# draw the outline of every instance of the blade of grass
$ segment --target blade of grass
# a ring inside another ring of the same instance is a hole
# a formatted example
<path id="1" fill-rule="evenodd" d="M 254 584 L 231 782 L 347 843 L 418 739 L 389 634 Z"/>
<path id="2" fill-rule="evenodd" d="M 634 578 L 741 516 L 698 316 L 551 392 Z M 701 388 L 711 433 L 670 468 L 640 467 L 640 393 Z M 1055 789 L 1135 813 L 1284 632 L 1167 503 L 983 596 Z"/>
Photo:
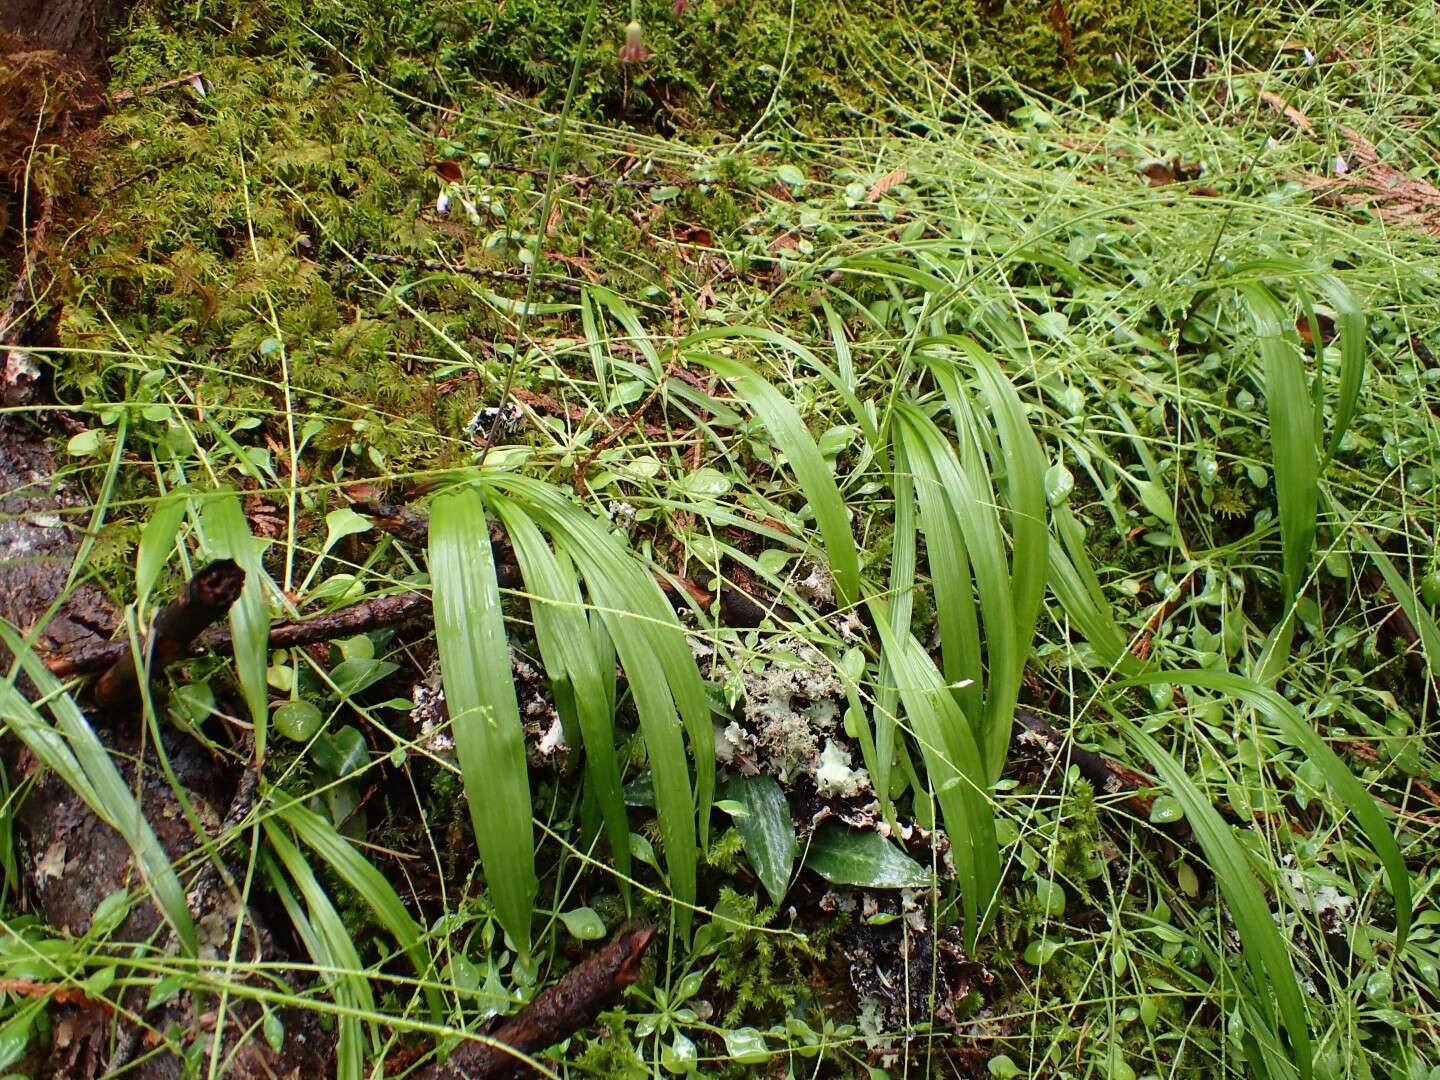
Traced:
<path id="1" fill-rule="evenodd" d="M 935 538 L 938 544 L 957 533 L 962 536 L 979 599 L 979 623 L 983 631 L 985 661 L 983 707 L 972 719 L 974 734 L 987 760 L 987 772 L 998 778 L 990 766 L 998 758 L 1003 765 L 1014 702 L 1002 681 L 1018 665 L 1022 669 L 1030 648 L 1028 639 L 1020 656 L 1014 656 L 1019 640 L 1012 621 L 1016 615 L 1004 539 L 995 507 L 970 470 L 962 467 L 944 436 L 921 412 L 901 403 L 896 410 L 896 430 L 906 449 L 924 505 L 944 499 L 945 505 L 934 510 L 949 520 L 944 537 Z M 981 682 L 980 653 L 970 656 L 971 676 Z M 995 750 L 989 745 L 1004 720 L 1004 745 Z M 964 613 L 953 612 L 950 620 L 962 626 L 961 634 L 969 633 Z M 953 604 L 965 603 L 954 594 L 946 598 Z M 952 585 L 957 594 L 960 582 Z"/>
<path id="2" fill-rule="evenodd" d="M 1237 287 L 1256 328 L 1262 360 L 1282 543 L 1286 604 L 1293 604 L 1305 580 L 1314 544 L 1318 501 L 1319 453 L 1314 434 L 1315 413 L 1292 329 L 1279 302 L 1269 289 L 1258 283 L 1246 283 Z"/>
<path id="3" fill-rule="evenodd" d="M 1352 534 L 1370 556 L 1401 609 L 1410 619 L 1416 630 L 1428 670 L 1433 678 L 1440 674 L 1440 628 L 1431 612 L 1421 603 L 1414 584 L 1406 579 L 1389 556 L 1365 529 L 1352 522 Z"/>
<path id="4" fill-rule="evenodd" d="M 537 892 L 528 766 L 486 516 L 480 491 L 470 486 L 436 497 L 429 527 L 429 560 L 434 596 L 435 625 L 442 680 L 465 791 L 482 864 L 500 921 L 521 953 L 529 953 L 534 898 Z"/>
<path id="5" fill-rule="evenodd" d="M 263 825 L 270 849 L 275 853 L 300 892 L 306 909 L 300 910 L 273 861 L 266 860 L 272 871 L 271 878 L 316 965 L 322 968 L 336 1002 L 344 1010 L 338 1018 L 337 1076 L 345 1080 L 359 1080 L 364 1074 L 365 1049 L 360 1014 L 375 1012 L 373 996 L 355 945 L 342 919 L 303 855 L 278 824 L 268 820 Z M 378 1045 L 372 1032 L 372 1051 L 378 1052 Z"/>
<path id="6" fill-rule="evenodd" d="M 548 484 L 516 474 L 497 474 L 489 479 L 539 520 L 580 571 L 589 594 L 626 673 L 651 767 L 670 890 L 682 903 L 675 916 L 682 935 L 688 934 L 695 899 L 698 858 L 697 828 L 703 844 L 716 780 L 713 727 L 702 681 L 675 615 L 652 577 L 598 522 L 570 503 L 565 495 Z M 686 733 L 696 765 L 696 783 L 692 789 L 682 730 Z"/>
<path id="7" fill-rule="evenodd" d="M 360 854 L 327 820 L 277 791 L 275 795 L 275 818 L 289 827 L 300 842 L 313 851 L 343 880 L 347 883 L 408 955 L 420 980 L 431 979 L 432 961 L 422 942 L 422 932 L 391 885 L 374 865 Z M 431 1021 L 440 1022 L 443 1010 L 439 993 L 432 984 L 423 988 Z"/>
<path id="8" fill-rule="evenodd" d="M 245 572 L 245 582 L 239 598 L 231 607 L 229 616 L 237 678 L 253 726 L 255 759 L 263 763 L 265 757 L 268 725 L 268 688 L 267 684 L 269 621 L 264 591 L 267 578 L 238 495 L 230 490 L 205 498 L 200 515 L 206 545 L 212 558 L 233 558 Z"/>
<path id="9" fill-rule="evenodd" d="M 615 863 L 622 876 L 622 888 L 630 872 L 629 830 L 615 745 L 613 718 L 602 682 L 596 643 L 583 609 L 579 582 L 573 564 L 553 552 L 530 517 L 516 503 L 497 495 L 492 504 L 512 543 L 528 593 L 537 642 L 551 678 L 569 683 L 570 698 L 584 746 L 587 776 L 605 822 Z"/>
<path id="10" fill-rule="evenodd" d="M 785 456 L 814 514 L 824 545 L 840 606 L 849 607 L 858 601 L 860 593 L 859 557 L 844 503 L 832 473 L 793 405 L 767 381 L 741 362 L 726 357 L 706 355 L 702 361 L 730 382 L 760 418 L 773 440 Z"/>
<path id="11" fill-rule="evenodd" d="M 136 609 L 143 621 L 148 598 L 168 561 L 187 508 L 187 500 L 183 492 L 172 492 L 161 498 L 153 507 L 150 516 L 142 530 L 136 553 Z"/>
<path id="12" fill-rule="evenodd" d="M 932 584 L 945 678 L 954 685 L 968 680 L 971 685 L 954 690 L 958 701 L 977 733 L 982 730 L 984 672 L 981 668 L 981 642 L 973 582 L 963 529 L 941 478 L 936 458 L 951 454 L 948 442 L 927 416 L 903 402 L 896 407 L 895 444 L 897 464 L 903 459 L 910 467 L 912 492 L 906 495 L 918 504 L 920 527 L 925 539 L 926 557 Z M 901 478 L 897 475 L 897 502 Z"/>
<path id="13" fill-rule="evenodd" d="M 1273 725 L 1280 738 L 1301 752 L 1317 768 L 1335 794 L 1337 804 L 1349 810 L 1383 866 L 1396 910 L 1396 950 L 1400 951 L 1409 933 L 1413 901 L 1410 877 L 1395 837 L 1373 799 L 1333 750 L 1306 722 L 1294 705 L 1273 690 L 1233 673 L 1204 669 L 1149 671 L 1116 684 L 1121 687 L 1165 684 L 1214 690 L 1247 703 Z"/>
<path id="14" fill-rule="evenodd" d="M 1243 945 L 1243 954 L 1252 976 L 1248 991 L 1269 1028 L 1274 1029 L 1276 1007 L 1271 1001 L 1272 992 L 1302 1079 L 1310 1080 L 1313 1058 L 1304 1003 L 1288 954 L 1246 854 L 1216 810 L 1190 780 L 1179 763 L 1152 738 L 1130 722 L 1117 716 L 1123 733 L 1151 763 L 1181 806 L 1224 898 Z"/>
<path id="15" fill-rule="evenodd" d="M 956 505 L 961 524 L 989 510 L 996 516 L 996 528 L 984 530 L 991 537 L 1002 528 L 1001 517 L 1009 524 L 1011 553 L 1004 584 L 995 584 L 1009 610 L 1000 620 L 985 619 L 988 668 L 984 745 L 991 778 L 999 778 L 1008 749 L 1014 709 L 1032 646 L 1048 573 L 1048 533 L 1044 487 L 1045 458 L 1017 393 L 993 356 L 970 338 L 948 336 L 936 342 L 954 347 L 970 362 L 998 440 L 999 455 L 992 452 L 988 470 L 979 459 L 964 461 L 967 445 L 962 418 L 968 413 L 970 429 L 979 432 L 983 418 L 961 386 L 956 362 L 948 356 L 925 355 L 929 368 L 939 382 L 961 434 L 962 466 L 975 478 L 987 472 L 1003 472 L 1006 495 L 1003 510 L 994 501 L 980 506 Z M 969 552 L 981 577 L 980 553 L 972 542 Z M 1004 566 L 1004 549 L 1000 550 L 995 568 L 997 574 Z M 996 646 L 1008 634 L 1010 639 L 1000 650 Z M 958 489 L 948 488 L 952 501 Z"/>
<path id="16" fill-rule="evenodd" d="M 1142 661 L 1129 651 L 1126 639 L 1115 619 L 1112 606 L 1104 594 L 1084 547 L 1084 530 L 1067 506 L 1061 505 L 1052 509 L 1052 518 L 1062 543 L 1051 543 L 1049 551 L 1050 587 L 1066 615 L 1079 629 L 1104 664 L 1127 674 L 1138 673 L 1143 667 Z"/>
<path id="17" fill-rule="evenodd" d="M 0 718 L 48 768 L 52 768 L 98 817 L 119 833 L 134 853 L 137 866 L 160 912 L 172 928 L 186 956 L 197 955 L 196 929 L 178 876 L 148 822 L 139 803 L 75 701 L 11 625 L 0 621 L 0 641 L 17 659 L 56 721 L 52 728 L 18 690 L 12 678 L 0 684 Z"/>
<path id="18" fill-rule="evenodd" d="M 988 797 L 989 785 L 983 755 L 969 725 L 945 680 L 913 635 L 893 633 L 885 603 L 872 598 L 868 603 L 910 725 L 922 749 L 932 789 L 944 815 L 964 914 L 966 948 L 972 951 L 995 911 L 993 903 L 1000 879 L 1000 860 L 994 813 Z"/>
<path id="19" fill-rule="evenodd" d="M 892 448 L 894 467 L 892 486 L 894 501 L 890 578 L 887 606 L 892 631 L 898 638 L 908 632 L 912 620 L 917 554 L 917 533 L 913 485 L 909 479 L 911 468 L 902 442 L 896 441 Z M 879 804 L 888 817 L 894 812 L 890 800 L 896 748 L 897 718 L 899 714 L 899 695 L 889 656 L 882 650 L 874 710 L 874 763 L 870 765 L 872 781 Z"/>

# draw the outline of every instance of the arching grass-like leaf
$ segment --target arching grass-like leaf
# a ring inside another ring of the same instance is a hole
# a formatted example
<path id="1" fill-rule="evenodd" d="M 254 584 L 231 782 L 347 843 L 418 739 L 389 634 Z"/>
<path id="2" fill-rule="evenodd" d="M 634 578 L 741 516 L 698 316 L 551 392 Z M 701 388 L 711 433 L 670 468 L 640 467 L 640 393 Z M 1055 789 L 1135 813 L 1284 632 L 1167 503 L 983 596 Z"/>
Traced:
<path id="1" fill-rule="evenodd" d="M 815 516 L 835 583 L 838 602 L 843 606 L 853 605 L 860 597 L 860 574 L 858 550 L 854 541 L 844 503 L 832 473 L 793 405 L 767 381 L 743 363 L 727 357 L 692 354 L 733 383 L 735 388 L 761 419 L 774 442 L 784 454 Z"/>
<path id="2" fill-rule="evenodd" d="M 537 890 L 529 783 L 522 727 L 511 671 L 508 646 L 486 517 L 480 492 L 473 485 L 438 496 L 434 502 L 429 531 L 429 560 L 432 579 L 436 633 L 444 691 L 474 833 L 499 920 L 522 953 L 529 950 L 533 902 Z"/>
<path id="3" fill-rule="evenodd" d="M 1238 288 L 1255 324 L 1262 358 L 1282 545 L 1286 603 L 1294 603 L 1307 574 L 1315 537 L 1318 502 L 1319 450 L 1316 440 L 1314 406 L 1307 386 L 1293 329 L 1282 307 L 1269 288 L 1251 281 Z"/>
<path id="4" fill-rule="evenodd" d="M 550 485 L 517 474 L 497 474 L 486 481 L 505 494 L 541 525 L 579 570 L 589 596 L 625 670 L 651 766 L 670 888 L 682 905 L 676 917 L 683 934 L 688 932 L 695 900 L 698 856 L 697 825 L 701 844 L 707 834 L 715 780 L 713 727 L 702 681 L 677 619 L 653 578 L 602 526 Z M 697 774 L 693 791 L 682 731 L 688 739 Z"/>
<path id="5" fill-rule="evenodd" d="M 54 718 L 54 726 L 46 722 L 33 704 L 20 692 L 12 678 L 0 682 L 0 719 L 42 763 L 56 772 L 98 818 L 117 831 L 133 851 L 138 868 L 160 912 L 173 929 L 185 955 L 194 956 L 197 951 L 196 929 L 179 879 L 132 792 L 75 701 L 24 640 L 9 624 L 0 620 L 0 642 L 15 656 Z"/>
<path id="6" fill-rule="evenodd" d="M 1048 573 L 1049 540 L 1044 489 L 1045 459 L 1016 392 L 994 358 L 970 338 L 945 337 L 933 343 L 957 350 L 973 371 L 985 409 L 984 416 L 961 382 L 955 357 L 927 351 L 926 361 L 944 393 L 957 429 L 960 471 L 952 470 L 932 435 L 928 439 L 959 525 L 965 533 L 980 598 L 987 664 L 982 745 L 991 779 L 999 778 L 1007 754 L 1014 709 L 1031 649 Z M 985 496 L 992 473 L 1003 476 L 1004 502 Z M 1008 524 L 1011 554 L 1007 563 L 1002 535 Z M 971 479 L 968 491 L 956 486 L 961 475 Z M 985 442 L 994 442 L 985 460 L 980 455 Z M 987 415 L 994 440 L 985 437 Z M 924 426 L 916 422 L 911 432 L 924 433 Z"/>
<path id="7" fill-rule="evenodd" d="M 1142 661 L 1129 651 L 1126 639 L 1115 619 L 1113 609 L 1105 595 L 1085 550 L 1084 530 L 1067 506 L 1061 505 L 1052 509 L 1052 518 L 1060 543 L 1052 543 L 1049 548 L 1050 588 L 1067 616 L 1082 633 L 1103 663 L 1126 674 L 1138 673 L 1143 667 Z"/>
<path id="8" fill-rule="evenodd" d="M 395 890 L 375 866 L 368 860 L 324 818 L 277 792 L 275 818 L 287 825 L 301 843 L 314 852 L 341 878 L 351 887 L 409 957 L 419 978 L 428 979 L 431 974 L 431 959 L 422 942 L 421 929 L 407 911 Z M 425 986 L 424 991 L 431 1019 L 437 1023 L 441 1019 L 442 1007 L 438 991 L 432 986 Z"/>
<path id="9" fill-rule="evenodd" d="M 580 586 L 572 561 L 556 555 L 529 516 L 514 501 L 495 495 L 492 503 L 511 541 L 526 585 L 539 649 L 552 683 L 557 684 L 557 704 L 563 713 L 570 711 L 584 743 L 587 776 L 605 822 L 613 859 L 623 879 L 630 874 L 629 833 L 616 751 L 612 707 L 604 688 L 596 640 L 583 608 Z"/>
<path id="10" fill-rule="evenodd" d="M 890 577 L 886 606 L 892 632 L 899 638 L 908 632 L 912 617 L 917 559 L 917 530 L 913 473 L 902 441 L 897 440 L 892 447 L 893 470 L 892 489 L 894 500 Z M 867 761 L 879 805 L 887 815 L 891 813 L 892 770 L 897 748 L 897 718 L 899 714 L 899 697 L 889 655 L 882 651 L 873 712 L 874 746 L 873 761 Z"/>
<path id="11" fill-rule="evenodd" d="M 238 495 L 233 491 L 225 491 L 204 499 L 200 514 L 207 546 L 212 556 L 232 558 L 245 572 L 245 581 L 240 596 L 230 608 L 229 615 L 237 679 L 253 725 L 255 757 L 262 762 L 265 756 L 269 715 L 267 682 L 269 621 L 265 600 L 266 575 Z"/>
<path id="12" fill-rule="evenodd" d="M 1121 719 L 1123 733 L 1152 764 L 1179 803 L 1215 877 L 1242 942 L 1245 961 L 1251 974 L 1247 994 L 1268 1028 L 1275 1030 L 1277 1005 L 1279 1023 L 1283 1025 L 1302 1078 L 1310 1080 L 1313 1059 L 1304 1002 L 1285 946 L 1245 853 L 1220 815 L 1191 781 L 1179 763 L 1152 738 L 1129 721 Z"/>
<path id="13" fill-rule="evenodd" d="M 1402 949 L 1409 931 L 1413 901 L 1410 878 L 1394 835 L 1370 795 L 1330 747 L 1305 721 L 1297 709 L 1280 694 L 1251 680 L 1229 672 L 1202 669 L 1147 672 L 1121 682 L 1119 686 L 1147 686 L 1161 683 L 1219 691 L 1252 707 L 1273 725 L 1278 736 L 1301 752 L 1317 768 L 1336 795 L 1338 803 L 1349 809 L 1381 863 L 1396 907 L 1396 951 Z"/>
<path id="14" fill-rule="evenodd" d="M 300 892 L 305 907 L 301 907 L 273 859 L 263 860 L 274 887 L 315 964 L 320 967 L 341 1012 L 338 1018 L 337 1075 L 342 1080 L 359 1080 L 364 1074 L 365 1048 L 360 1014 L 375 1012 L 373 995 L 356 947 L 341 917 L 307 861 L 279 824 L 266 820 L 264 829 L 269 845 Z"/>
<path id="15" fill-rule="evenodd" d="M 1312 286 L 1325 296 L 1333 311 L 1340 356 L 1338 395 L 1327 425 L 1317 423 L 1317 431 L 1328 426 L 1328 435 L 1324 435 L 1325 463 L 1333 458 L 1356 413 L 1367 366 L 1368 319 L 1364 308 L 1346 284 L 1333 274 L 1317 273 L 1314 266 L 1297 259 L 1271 258 L 1243 263 L 1233 268 L 1229 277 L 1242 280 L 1248 277 L 1283 278 L 1295 283 L 1308 310 L 1311 306 L 1305 289 Z M 1315 395 L 1313 403 L 1317 418 L 1325 413 L 1323 396 Z M 1318 356 L 1323 343 L 1316 336 L 1315 347 Z M 1318 363 L 1316 385 L 1320 386 Z"/>
<path id="16" fill-rule="evenodd" d="M 180 492 L 171 492 L 156 503 L 141 533 L 136 552 L 136 604 L 142 618 L 147 600 L 168 560 L 187 507 L 186 496 Z"/>
<path id="17" fill-rule="evenodd" d="M 873 599 L 869 605 L 906 714 L 923 754 L 931 787 L 943 811 L 964 912 L 966 947 L 972 949 L 993 912 L 993 900 L 1000 881 L 1000 861 L 994 814 L 988 795 L 990 785 L 980 747 L 950 688 L 918 641 L 910 634 L 898 635 L 892 630 L 884 603 Z"/>

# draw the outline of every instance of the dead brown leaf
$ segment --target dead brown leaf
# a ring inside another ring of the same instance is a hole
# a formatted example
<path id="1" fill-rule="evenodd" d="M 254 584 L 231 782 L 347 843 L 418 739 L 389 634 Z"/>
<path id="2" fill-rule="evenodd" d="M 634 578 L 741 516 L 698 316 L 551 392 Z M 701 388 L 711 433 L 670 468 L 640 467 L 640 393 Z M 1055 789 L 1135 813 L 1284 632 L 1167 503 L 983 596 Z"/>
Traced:
<path id="1" fill-rule="evenodd" d="M 1311 135 L 1315 134 L 1313 125 L 1305 114 L 1295 107 L 1290 105 L 1277 95 L 1268 91 L 1262 91 L 1259 95 L 1261 101 L 1280 113 L 1296 127 L 1303 132 Z"/>
<path id="2" fill-rule="evenodd" d="M 1198 178 L 1203 170 L 1199 163 L 1185 163 L 1174 156 L 1165 160 L 1153 161 L 1137 170 L 1148 179 L 1150 187 L 1161 187 L 1177 182 L 1186 182 Z"/>
<path id="3" fill-rule="evenodd" d="M 461 183 L 463 179 L 463 170 L 458 163 L 446 160 L 431 161 L 429 164 L 433 171 L 443 180 L 448 183 Z"/>
<path id="4" fill-rule="evenodd" d="M 675 225 L 674 232 L 676 240 L 680 243 L 704 247 L 714 247 L 713 236 L 709 229 L 697 224 L 682 222 Z"/>
<path id="5" fill-rule="evenodd" d="M 895 169 L 874 182 L 869 189 L 865 199 L 870 202 L 875 202 L 895 187 L 904 182 L 909 177 L 905 169 Z"/>
<path id="6" fill-rule="evenodd" d="M 1322 344 L 1329 344 L 1336 337 L 1336 330 L 1333 318 L 1321 312 L 1316 312 L 1316 323 L 1319 329 Z M 1302 315 L 1294 320 L 1297 331 L 1302 341 L 1307 345 L 1311 345 L 1315 343 L 1310 320 Z"/>

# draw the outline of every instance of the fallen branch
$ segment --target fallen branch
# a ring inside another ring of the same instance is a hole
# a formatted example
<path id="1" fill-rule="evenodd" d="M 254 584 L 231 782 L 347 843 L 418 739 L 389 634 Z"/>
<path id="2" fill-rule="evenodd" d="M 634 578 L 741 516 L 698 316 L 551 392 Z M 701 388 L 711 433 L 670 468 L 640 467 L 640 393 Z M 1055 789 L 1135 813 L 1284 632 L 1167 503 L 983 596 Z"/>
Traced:
<path id="1" fill-rule="evenodd" d="M 155 618 L 150 641 L 151 671 L 158 671 L 186 655 L 202 632 L 225 616 L 243 589 L 245 573 L 233 560 L 223 559 L 209 564 L 196 573 L 182 595 L 163 608 Z M 113 708 L 137 699 L 141 692 L 141 680 L 135 661 L 135 653 L 126 642 L 116 642 L 126 650 L 108 667 L 94 685 L 94 700 L 102 708 Z"/>
<path id="2" fill-rule="evenodd" d="M 430 596 L 420 593 L 403 593 L 364 601 L 339 611 L 306 620 L 272 624 L 268 644 L 271 649 L 301 646 L 356 634 L 405 622 L 429 613 L 431 605 Z M 128 641 L 112 641 L 70 650 L 47 659 L 46 664 L 52 673 L 62 678 L 95 673 L 106 669 L 131 651 Z M 198 655 L 206 651 L 227 653 L 233 650 L 233 642 L 227 629 L 200 636 L 185 655 Z"/>
<path id="3" fill-rule="evenodd" d="M 491 1080 L 508 1075 L 524 1064 L 519 1055 L 527 1055 L 562 1041 L 591 1022 L 606 1007 L 638 978 L 638 967 L 656 932 L 651 926 L 621 932 L 602 949 L 583 960 L 501 1026 L 484 1042 L 463 1042 L 444 1063 L 431 1066 L 414 1074 L 420 1080 Z"/>

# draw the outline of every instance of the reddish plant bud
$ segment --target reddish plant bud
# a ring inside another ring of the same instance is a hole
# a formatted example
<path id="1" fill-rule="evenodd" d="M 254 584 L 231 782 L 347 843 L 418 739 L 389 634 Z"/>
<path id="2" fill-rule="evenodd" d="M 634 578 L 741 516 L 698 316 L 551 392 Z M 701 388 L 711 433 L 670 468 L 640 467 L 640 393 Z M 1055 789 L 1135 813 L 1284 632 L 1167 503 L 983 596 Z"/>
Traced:
<path id="1" fill-rule="evenodd" d="M 642 28 L 639 22 L 632 21 L 625 27 L 625 42 L 619 50 L 618 55 L 621 62 L 626 64 L 645 61 L 653 54 L 645 45 L 642 38 Z"/>

